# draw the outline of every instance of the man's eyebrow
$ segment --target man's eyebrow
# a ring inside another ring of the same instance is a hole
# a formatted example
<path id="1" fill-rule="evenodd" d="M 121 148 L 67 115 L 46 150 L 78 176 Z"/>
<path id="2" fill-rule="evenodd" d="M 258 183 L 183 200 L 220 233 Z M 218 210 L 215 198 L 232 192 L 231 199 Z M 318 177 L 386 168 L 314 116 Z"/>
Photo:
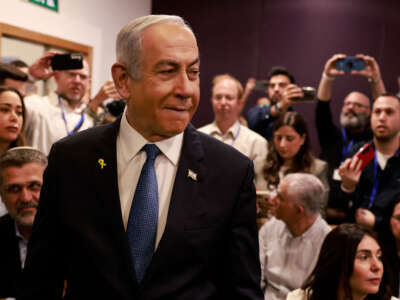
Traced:
<path id="1" fill-rule="evenodd" d="M 175 67 L 179 65 L 180 64 L 177 61 L 173 60 L 164 59 L 166 60 L 161 60 L 154 65 L 154 69 L 156 69 L 163 66 L 173 66 Z M 199 63 L 200 59 L 198 58 L 197 58 L 192 62 L 187 65 L 190 67 L 198 63 Z"/>

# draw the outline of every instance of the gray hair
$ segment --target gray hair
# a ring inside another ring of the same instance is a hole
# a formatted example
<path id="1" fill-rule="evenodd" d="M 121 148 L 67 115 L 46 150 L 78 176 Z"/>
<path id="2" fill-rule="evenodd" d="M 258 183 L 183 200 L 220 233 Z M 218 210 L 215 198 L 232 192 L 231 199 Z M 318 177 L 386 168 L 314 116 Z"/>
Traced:
<path id="1" fill-rule="evenodd" d="M 41 164 L 45 168 L 48 162 L 46 155 L 40 151 L 36 149 L 31 147 L 24 146 L 22 147 L 18 147 L 12 148 L 5 152 L 0 158 L 0 187 L 3 183 L 3 172 L 6 168 L 13 167 L 21 167 L 26 164 L 35 162 Z"/>
<path id="2" fill-rule="evenodd" d="M 117 61 L 123 64 L 128 70 L 129 75 L 135 80 L 139 80 L 141 76 L 140 72 L 140 68 L 142 61 L 142 55 L 141 51 L 142 45 L 142 33 L 144 29 L 153 25 L 161 23 L 168 23 L 180 25 L 186 28 L 193 33 L 192 29 L 185 22 L 181 17 L 172 15 L 146 15 L 138 18 L 132 21 L 122 28 L 117 37 L 116 46 L 116 51 Z"/>
<path id="3" fill-rule="evenodd" d="M 325 188 L 320 180 L 315 176 L 311 174 L 305 173 L 291 173 L 282 178 L 281 184 L 285 183 L 287 188 L 286 193 L 288 197 L 292 201 L 297 203 L 301 205 L 305 208 L 307 214 L 311 216 L 317 215 L 321 210 L 322 205 L 324 200 Z"/>

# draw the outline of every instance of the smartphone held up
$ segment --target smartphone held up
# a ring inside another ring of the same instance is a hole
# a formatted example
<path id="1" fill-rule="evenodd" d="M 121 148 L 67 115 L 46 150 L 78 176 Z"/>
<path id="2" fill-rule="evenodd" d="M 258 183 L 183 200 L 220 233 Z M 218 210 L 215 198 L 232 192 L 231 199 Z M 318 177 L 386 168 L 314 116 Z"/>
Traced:
<path id="1" fill-rule="evenodd" d="M 374 150 L 371 144 L 367 143 L 361 147 L 355 155 L 361 162 L 361 170 L 370 162 L 373 160 L 375 155 Z"/>
<path id="2" fill-rule="evenodd" d="M 348 72 L 355 71 L 361 71 L 365 69 L 366 65 L 366 63 L 364 59 L 359 57 L 351 56 L 350 56 L 336 60 L 336 69 L 340 71 Z"/>
<path id="3" fill-rule="evenodd" d="M 83 54 L 79 53 L 69 53 L 67 54 L 57 54 L 52 57 L 51 62 L 51 66 L 53 70 L 63 70 L 82 69 L 83 67 Z"/>

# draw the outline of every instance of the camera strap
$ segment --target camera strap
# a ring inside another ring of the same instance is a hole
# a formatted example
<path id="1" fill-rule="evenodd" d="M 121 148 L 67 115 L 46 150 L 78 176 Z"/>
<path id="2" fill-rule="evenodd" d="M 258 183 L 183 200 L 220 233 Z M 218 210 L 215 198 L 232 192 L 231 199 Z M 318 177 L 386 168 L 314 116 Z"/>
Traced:
<path id="1" fill-rule="evenodd" d="M 75 126 L 72 131 L 69 131 L 68 129 L 68 125 L 64 110 L 62 104 L 61 98 L 58 94 L 58 100 L 59 106 L 61 110 L 61 114 L 64 122 L 67 134 L 68 135 L 70 135 L 76 132 L 80 129 L 83 124 L 85 115 L 85 111 L 83 110 L 81 113 L 81 117 L 77 124 Z"/>

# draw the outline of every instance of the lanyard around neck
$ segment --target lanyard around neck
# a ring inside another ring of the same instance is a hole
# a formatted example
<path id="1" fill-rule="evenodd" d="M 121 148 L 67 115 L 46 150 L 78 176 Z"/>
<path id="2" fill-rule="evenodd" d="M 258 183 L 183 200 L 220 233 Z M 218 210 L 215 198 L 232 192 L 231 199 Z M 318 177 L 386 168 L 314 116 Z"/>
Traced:
<path id="1" fill-rule="evenodd" d="M 84 120 L 85 114 L 85 113 L 86 112 L 82 111 L 80 120 L 78 122 L 75 126 L 73 130 L 71 131 L 68 130 L 68 125 L 64 110 L 62 104 L 61 98 L 62 97 L 58 96 L 58 103 L 61 110 L 61 114 L 64 122 L 67 134 L 68 135 L 70 135 L 78 131 L 79 129 L 82 125 Z"/>
<path id="2" fill-rule="evenodd" d="M 377 152 L 375 148 L 374 153 L 374 169 L 373 182 L 373 186 L 372 188 L 368 206 L 368 208 L 369 210 L 372 206 L 375 200 L 376 195 L 380 179 L 378 176 L 378 169 L 379 167 L 377 157 Z"/>
<path id="3" fill-rule="evenodd" d="M 347 156 L 348 151 L 351 149 L 354 143 L 354 141 L 352 138 L 348 143 L 346 147 L 347 137 L 347 136 L 346 132 L 344 128 L 342 128 L 343 145 L 342 150 L 342 160 L 340 161 L 344 161 Z"/>

